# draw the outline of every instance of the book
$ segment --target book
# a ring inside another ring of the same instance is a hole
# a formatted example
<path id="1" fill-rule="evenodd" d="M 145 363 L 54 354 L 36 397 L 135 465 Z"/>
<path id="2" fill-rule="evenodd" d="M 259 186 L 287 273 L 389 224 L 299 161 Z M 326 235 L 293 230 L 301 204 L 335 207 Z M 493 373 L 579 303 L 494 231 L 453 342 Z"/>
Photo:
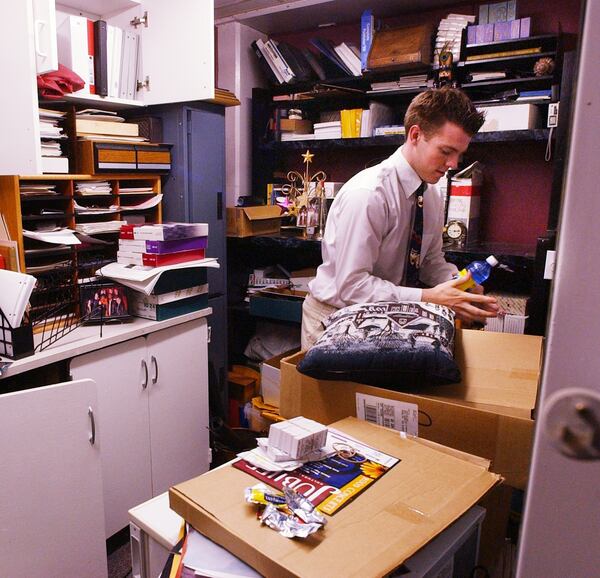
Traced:
<path id="1" fill-rule="evenodd" d="M 107 23 L 103 20 L 98 20 L 93 23 L 94 27 L 94 66 L 96 93 L 100 96 L 108 96 L 107 56 Z"/>
<path id="2" fill-rule="evenodd" d="M 310 65 L 306 60 L 301 50 L 290 44 L 283 42 L 279 42 L 277 46 L 282 56 L 289 66 L 294 74 L 296 79 L 300 81 L 310 80 L 314 76 L 314 72 Z"/>
<path id="3" fill-rule="evenodd" d="M 166 224 L 148 225 L 142 225 L 133 229 L 133 238 L 136 239 L 163 241 L 188 238 L 193 237 L 204 237 L 208 236 L 208 224 L 204 223 L 164 223 Z"/>
<path id="4" fill-rule="evenodd" d="M 368 9 L 363 12 L 361 16 L 361 32 L 360 53 L 361 67 L 362 71 L 367 70 L 367 61 L 374 34 L 375 20 L 372 10 Z"/>
<path id="5" fill-rule="evenodd" d="M 143 300 L 150 305 L 161 305 L 199 295 L 208 294 L 208 284 L 205 283 L 201 285 L 196 285 L 172 291 L 159 294 L 153 294 L 147 295 L 143 294 Z"/>
<path id="6" fill-rule="evenodd" d="M 251 46 L 257 57 L 259 63 L 265 75 L 270 82 L 274 84 L 279 84 L 280 82 L 274 71 L 271 67 L 257 43 L 257 41 L 252 41 Z"/>
<path id="7" fill-rule="evenodd" d="M 3 289 L 0 292 L 0 309 L 3 313 L 12 328 L 16 328 L 20 326 L 32 292 L 36 284 L 36 278 L 31 275 L 8 270 L 0 269 L 0 285 Z"/>
<path id="8" fill-rule="evenodd" d="M 166 303 L 156 304 L 148 302 L 146 296 L 138 292 L 133 292 L 130 297 L 129 308 L 129 313 L 136 316 L 157 321 L 161 321 L 195 311 L 199 311 L 208 307 L 208 293 L 193 296 Z"/>
<path id="9" fill-rule="evenodd" d="M 333 515 L 374 483 L 399 462 L 401 459 L 386 454 L 352 438 L 333 428 L 329 428 L 327 434 L 326 448 L 340 447 L 351 448 L 350 452 L 335 452 L 320 461 L 307 462 L 293 471 L 270 472 L 252 465 L 243 459 L 234 462 L 232 466 L 262 481 L 268 485 L 281 490 L 286 487 L 292 488 L 305 497 L 324 514 Z"/>
<path id="10" fill-rule="evenodd" d="M 331 42 L 325 39 L 314 37 L 308 41 L 329 61 L 330 65 L 334 65 L 334 70 L 332 76 L 353 76 L 352 72 L 345 64 L 337 54 L 333 45 Z M 335 72 L 336 68 L 338 72 Z"/>
<path id="11" fill-rule="evenodd" d="M 484 54 L 473 55 L 469 55 L 466 57 L 466 61 L 475 61 L 479 60 L 500 58 L 525 55 L 536 54 L 541 52 L 541 47 L 531 47 L 529 48 L 517 49 L 490 53 Z"/>
<path id="12" fill-rule="evenodd" d="M 95 120 L 83 119 L 76 117 L 75 124 L 77 134 L 79 133 L 124 136 L 139 136 L 139 125 L 134 123 L 120 122 L 115 122 L 104 120 Z"/>
<path id="13" fill-rule="evenodd" d="M 196 237 L 166 241 L 144 240 L 124 239 L 119 239 L 119 249 L 131 253 L 149 253 L 156 254 L 171 253 L 196 249 L 206 249 L 208 242 L 208 237 Z"/>
<path id="14" fill-rule="evenodd" d="M 307 48 L 300 49 L 306 60 L 317 76 L 321 80 L 326 80 L 326 73 L 324 69 L 314 53 Z"/>
<path id="15" fill-rule="evenodd" d="M 276 64 L 271 51 L 267 49 L 265 42 L 260 39 L 256 39 L 256 45 L 259 50 L 262 54 L 265 60 L 275 76 L 279 84 L 282 84 L 286 82 L 283 73 L 280 69 Z"/>
<path id="16" fill-rule="evenodd" d="M 353 52 L 348 44 L 342 42 L 342 43 L 334 47 L 334 49 L 338 55 L 350 70 L 354 76 L 362 76 L 360 58 Z"/>
<path id="17" fill-rule="evenodd" d="M 128 252 L 121 250 L 117 251 L 117 262 L 126 265 L 138 265 L 148 267 L 157 267 L 176 264 L 196 260 L 205 259 L 205 249 L 195 249 L 193 250 L 160 254 L 152 253 Z"/>

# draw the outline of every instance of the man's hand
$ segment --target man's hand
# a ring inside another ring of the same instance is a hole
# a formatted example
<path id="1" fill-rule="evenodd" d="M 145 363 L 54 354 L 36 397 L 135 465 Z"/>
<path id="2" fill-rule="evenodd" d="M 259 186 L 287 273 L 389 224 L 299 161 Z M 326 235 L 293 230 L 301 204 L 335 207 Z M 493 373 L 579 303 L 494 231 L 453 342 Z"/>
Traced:
<path id="1" fill-rule="evenodd" d="M 454 310 L 457 317 L 464 321 L 471 322 L 478 321 L 484 323 L 486 318 L 495 317 L 499 314 L 499 307 L 495 298 L 483 295 L 481 286 L 476 285 L 475 292 L 470 292 L 462 291 L 457 287 L 464 283 L 466 279 L 470 278 L 470 272 L 467 276 L 462 276 L 456 279 L 452 279 L 429 289 L 423 289 L 422 296 L 423 301 L 444 305 Z"/>

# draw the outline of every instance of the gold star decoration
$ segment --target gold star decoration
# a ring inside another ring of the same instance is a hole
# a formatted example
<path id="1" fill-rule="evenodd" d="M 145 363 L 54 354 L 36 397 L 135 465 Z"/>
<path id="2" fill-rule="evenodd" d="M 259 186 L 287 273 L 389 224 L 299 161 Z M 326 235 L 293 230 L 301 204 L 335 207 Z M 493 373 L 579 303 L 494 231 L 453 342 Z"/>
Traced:
<path id="1" fill-rule="evenodd" d="M 314 157 L 314 154 L 309 152 L 311 151 L 308 148 L 305 154 L 300 155 L 304 158 L 304 161 L 303 162 L 307 164 L 312 162 L 312 158 Z"/>

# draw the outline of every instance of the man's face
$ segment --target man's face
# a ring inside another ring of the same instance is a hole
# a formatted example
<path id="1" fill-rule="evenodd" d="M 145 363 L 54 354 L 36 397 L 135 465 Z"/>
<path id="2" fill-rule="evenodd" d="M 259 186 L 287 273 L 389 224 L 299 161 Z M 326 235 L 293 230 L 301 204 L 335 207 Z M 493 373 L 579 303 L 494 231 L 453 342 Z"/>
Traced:
<path id="1" fill-rule="evenodd" d="M 447 122 L 435 132 L 427 136 L 418 125 L 412 126 L 409 132 L 408 138 L 414 147 L 414 153 L 412 165 L 415 170 L 424 181 L 431 184 L 437 183 L 447 170 L 456 168 L 462 154 L 467 150 L 471 137 L 459 126 L 451 122 Z"/>

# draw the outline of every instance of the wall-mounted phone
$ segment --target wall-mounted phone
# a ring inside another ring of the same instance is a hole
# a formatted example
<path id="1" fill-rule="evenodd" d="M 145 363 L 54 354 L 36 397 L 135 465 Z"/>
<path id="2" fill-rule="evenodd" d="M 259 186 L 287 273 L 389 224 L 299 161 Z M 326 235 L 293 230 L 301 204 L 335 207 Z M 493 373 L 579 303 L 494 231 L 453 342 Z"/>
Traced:
<path id="1" fill-rule="evenodd" d="M 558 123 L 559 106 L 559 102 L 554 103 L 549 103 L 548 108 L 547 127 L 552 128 L 557 127 Z"/>

